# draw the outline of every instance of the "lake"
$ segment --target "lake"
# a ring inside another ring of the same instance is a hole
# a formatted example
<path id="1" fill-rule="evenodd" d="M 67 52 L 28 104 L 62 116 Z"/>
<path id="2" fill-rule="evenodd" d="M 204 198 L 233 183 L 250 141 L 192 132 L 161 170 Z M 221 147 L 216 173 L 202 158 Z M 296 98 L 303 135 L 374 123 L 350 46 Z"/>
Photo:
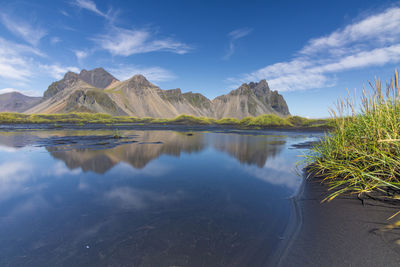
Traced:
<path id="1" fill-rule="evenodd" d="M 200 131 L 120 130 L 116 139 L 115 131 L 99 130 L 9 130 L 0 132 L 0 266 L 262 266 L 271 259 L 285 237 L 293 210 L 291 198 L 297 193 L 304 179 L 296 173 L 296 163 L 303 159 L 299 156 L 306 152 L 307 146 L 295 145 L 317 140 L 323 133 L 266 131 L 242 131 L 214 132 Z"/>

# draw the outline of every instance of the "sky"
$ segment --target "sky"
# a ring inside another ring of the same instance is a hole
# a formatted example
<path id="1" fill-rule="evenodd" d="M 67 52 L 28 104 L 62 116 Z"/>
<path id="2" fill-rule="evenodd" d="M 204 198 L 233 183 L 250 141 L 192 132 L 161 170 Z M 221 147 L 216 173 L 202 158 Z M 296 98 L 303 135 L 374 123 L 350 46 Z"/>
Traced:
<path id="1" fill-rule="evenodd" d="M 201 93 L 211 99 L 219 95 L 224 94 L 246 82 L 266 79 L 271 89 L 280 92 L 287 101 L 291 114 L 315 118 L 329 117 L 329 108 L 333 108 L 338 97 L 346 97 L 348 88 L 352 93 L 356 87 L 359 92 L 378 76 L 384 81 L 391 79 L 400 62 L 400 2 L 380 0 L 314 1 L 267 1 L 249 0 L 245 1 L 191 0 L 147 1 L 99 0 L 54 0 L 18 1 L 0 0 L 0 93 L 15 91 L 34 96 L 40 96 L 52 82 L 60 80 L 66 72 L 103 67 L 121 81 L 137 74 L 143 74 L 150 81 L 164 89 L 180 88 L 184 92 L 192 91 Z"/>

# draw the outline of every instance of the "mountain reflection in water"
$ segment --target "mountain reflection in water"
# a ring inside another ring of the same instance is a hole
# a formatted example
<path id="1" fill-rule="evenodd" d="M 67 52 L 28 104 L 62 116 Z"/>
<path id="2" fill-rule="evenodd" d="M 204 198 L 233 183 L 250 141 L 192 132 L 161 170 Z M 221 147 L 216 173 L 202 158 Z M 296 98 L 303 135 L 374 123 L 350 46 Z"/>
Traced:
<path id="1" fill-rule="evenodd" d="M 210 146 L 220 151 L 225 152 L 237 159 L 242 163 L 263 167 L 269 157 L 273 157 L 280 153 L 286 141 L 276 136 L 260 136 L 237 134 L 215 134 L 211 137 L 206 133 L 190 133 L 159 131 L 146 131 L 142 132 L 130 132 L 130 135 L 137 136 L 137 142 L 129 144 L 124 144 L 111 148 L 100 149 L 86 148 L 71 148 L 70 144 L 46 146 L 45 142 L 42 143 L 54 158 L 64 161 L 67 167 L 71 169 L 81 168 L 84 171 L 92 171 L 98 173 L 104 173 L 120 162 L 124 162 L 129 164 L 136 169 L 140 169 L 144 167 L 151 161 L 163 155 L 170 155 L 179 157 L 182 152 L 187 153 L 192 153 L 199 152 Z M 12 136 L 0 135 L 0 144 L 8 146 L 18 147 L 26 145 L 29 140 L 33 143 L 46 138 L 43 133 L 30 133 L 28 134 Z M 68 135 L 68 133 L 59 131 L 53 134 L 60 136 Z M 79 139 L 78 135 L 75 139 Z"/>
<path id="2" fill-rule="evenodd" d="M 0 132 L 0 266 L 264 266 L 278 246 L 290 218 L 291 204 L 289 199 L 299 187 L 302 179 L 293 172 L 301 150 L 289 149 L 294 144 L 312 140 L 312 134 L 268 132 L 259 135 L 207 132 L 143 131 L 121 131 L 122 138 L 113 138 L 113 131 L 55 131 Z"/>
<path id="3" fill-rule="evenodd" d="M 82 149 L 74 149 L 68 150 L 68 147 L 62 146 L 48 147 L 46 148 L 54 158 L 63 160 L 69 168 L 73 169 L 81 167 L 83 171 L 92 171 L 98 173 L 104 173 L 120 162 L 125 162 L 138 169 L 145 167 L 149 162 L 163 155 L 170 155 L 179 157 L 182 152 L 187 153 L 194 153 L 199 152 L 210 146 L 227 153 L 236 158 L 242 163 L 253 164 L 262 167 L 270 156 L 274 156 L 282 150 L 282 145 L 285 144 L 285 140 L 277 141 L 266 141 L 264 136 L 227 135 L 229 137 L 212 139 L 210 142 L 206 142 L 204 133 L 196 133 L 188 135 L 178 132 L 165 132 L 149 131 L 139 134 L 139 139 L 141 143 L 135 143 L 118 146 L 114 148 L 102 150 Z M 155 144 L 144 142 L 161 142 Z"/>

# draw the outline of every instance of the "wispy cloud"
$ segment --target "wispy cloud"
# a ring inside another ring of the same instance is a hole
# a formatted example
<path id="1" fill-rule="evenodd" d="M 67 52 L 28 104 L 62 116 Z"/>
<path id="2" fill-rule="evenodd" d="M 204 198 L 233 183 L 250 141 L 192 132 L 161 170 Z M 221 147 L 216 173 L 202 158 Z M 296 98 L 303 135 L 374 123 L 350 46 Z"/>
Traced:
<path id="1" fill-rule="evenodd" d="M 31 63 L 31 56 L 33 55 L 40 56 L 44 55 L 38 50 L 29 46 L 23 45 L 8 41 L 0 37 L 0 76 L 4 79 L 10 79 L 14 80 L 23 81 L 27 80 L 32 75 L 32 71 L 30 67 Z"/>
<path id="2" fill-rule="evenodd" d="M 319 52 L 326 52 L 327 50 L 335 53 L 347 47 L 357 45 L 352 49 L 360 50 L 364 48 L 362 45 L 380 45 L 391 44 L 399 41 L 400 27 L 400 8 L 396 7 L 386 9 L 386 10 L 380 13 L 368 16 L 363 19 L 346 26 L 342 29 L 337 30 L 328 35 L 319 38 L 311 39 L 307 44 L 300 52 L 302 54 L 309 55 L 313 55 Z M 360 47 L 356 48 L 358 44 Z"/>
<path id="3" fill-rule="evenodd" d="M 104 13 L 98 9 L 96 5 L 93 1 L 89 0 L 76 0 L 75 3 L 75 5 L 79 6 L 79 7 L 95 13 L 96 14 L 103 17 L 106 17 L 106 13 Z"/>
<path id="4" fill-rule="evenodd" d="M 69 13 L 64 10 L 60 10 L 59 12 L 63 15 L 67 17 L 70 17 Z"/>
<path id="5" fill-rule="evenodd" d="M 30 44 L 34 46 L 38 45 L 38 44 L 43 37 L 47 35 L 47 31 L 31 22 L 27 22 L 16 18 L 4 13 L 0 13 L 0 20 L 3 25 L 12 33 L 17 36 L 18 36 Z"/>
<path id="6" fill-rule="evenodd" d="M 91 12 L 106 19 L 108 23 L 109 30 L 104 34 L 98 35 L 91 39 L 97 44 L 100 49 L 103 49 L 109 52 L 113 55 L 122 56 L 126 56 L 157 51 L 164 51 L 179 54 L 185 54 L 191 50 L 190 46 L 174 39 L 170 37 L 162 38 L 158 37 L 156 32 L 149 29 L 128 29 L 116 26 L 115 22 L 118 12 L 118 8 L 116 11 L 111 8 L 109 8 L 107 12 L 101 11 L 97 6 L 95 2 L 91 0 L 75 0 L 72 4 Z"/>
<path id="7" fill-rule="evenodd" d="M 237 29 L 229 33 L 228 35 L 229 39 L 230 37 L 229 48 L 225 56 L 224 57 L 225 60 L 229 59 L 233 54 L 235 51 L 235 41 L 246 36 L 252 32 L 252 29 L 248 28 L 239 28 L 241 29 Z"/>
<path id="8" fill-rule="evenodd" d="M 163 68 L 155 66 L 156 67 L 146 67 L 127 65 L 121 65 L 116 68 L 111 68 L 110 71 L 112 74 L 120 80 L 124 80 L 128 79 L 137 74 L 141 74 L 151 81 L 154 82 L 160 82 L 169 81 L 175 79 L 176 77 L 172 72 Z"/>
<path id="9" fill-rule="evenodd" d="M 280 91 L 299 90 L 328 87 L 335 84 L 334 74 L 343 71 L 400 62 L 400 7 L 391 7 L 377 14 L 366 16 L 352 23 L 325 36 L 312 39 L 299 51 L 295 55 L 291 60 L 284 62 L 279 62 L 247 74 L 234 78 L 229 78 L 228 82 L 238 83 L 263 79 L 267 79 L 271 87 Z"/>
<path id="10" fill-rule="evenodd" d="M 52 63 L 42 64 L 39 60 L 47 57 L 39 50 L 30 46 L 18 44 L 4 39 L 0 37 L 0 77 L 2 78 L 2 82 L 6 81 L 10 84 L 26 85 L 28 81 L 31 81 L 33 77 L 44 76 L 50 76 L 56 79 L 60 79 L 68 71 L 79 71 L 78 67 L 66 66 L 56 63 L 57 64 Z M 32 91 L 25 91 L 22 93 L 37 94 Z"/>
<path id="11" fill-rule="evenodd" d="M 113 55 L 128 56 L 135 54 L 145 53 L 157 51 L 165 51 L 180 54 L 184 54 L 191 50 L 189 46 L 183 43 L 170 38 L 156 38 L 154 33 L 148 30 L 140 30 L 126 29 L 113 26 L 108 34 L 100 35 L 92 39 L 98 43 L 101 48 L 107 50 Z"/>
<path id="12" fill-rule="evenodd" d="M 113 22 L 117 16 L 118 14 L 118 10 L 116 11 L 112 9 L 111 8 L 106 11 L 108 12 L 104 12 L 99 9 L 94 1 L 88 0 L 76 0 L 72 3 L 75 5 L 81 8 L 89 11 L 94 13 L 95 14 L 104 18 L 110 22 Z"/>

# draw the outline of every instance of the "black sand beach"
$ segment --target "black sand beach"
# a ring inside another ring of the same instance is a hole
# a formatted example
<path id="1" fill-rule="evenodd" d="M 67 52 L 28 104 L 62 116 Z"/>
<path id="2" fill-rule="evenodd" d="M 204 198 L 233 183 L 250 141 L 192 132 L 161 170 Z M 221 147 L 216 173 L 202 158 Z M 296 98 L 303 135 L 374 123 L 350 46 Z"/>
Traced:
<path id="1" fill-rule="evenodd" d="M 384 231 L 380 230 L 389 223 L 386 219 L 398 211 L 400 207 L 373 200 L 366 200 L 363 207 L 360 200 L 354 197 L 340 197 L 328 203 L 320 203 L 327 193 L 326 187 L 314 180 L 306 180 L 302 192 L 297 196 L 296 203 L 299 215 L 297 227 L 295 227 L 294 232 L 277 264 L 279 266 L 400 266 L 400 244 L 395 242 L 400 238 L 400 230 Z"/>

